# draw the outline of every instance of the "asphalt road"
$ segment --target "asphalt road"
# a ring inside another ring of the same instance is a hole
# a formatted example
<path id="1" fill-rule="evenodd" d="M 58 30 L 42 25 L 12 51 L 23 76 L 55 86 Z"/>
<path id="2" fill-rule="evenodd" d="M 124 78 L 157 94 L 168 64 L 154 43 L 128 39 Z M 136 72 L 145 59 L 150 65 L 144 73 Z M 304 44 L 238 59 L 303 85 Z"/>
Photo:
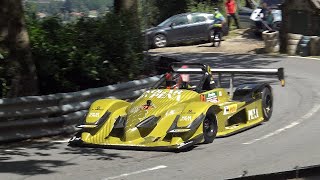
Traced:
<path id="1" fill-rule="evenodd" d="M 281 87 L 279 82 L 266 78 L 246 77 L 236 78 L 236 82 L 251 81 L 268 81 L 272 82 L 274 97 L 274 112 L 270 121 L 259 126 L 229 137 L 216 139 L 212 144 L 200 145 L 187 152 L 179 153 L 118 150 L 68 147 L 66 141 L 67 137 L 62 137 L 53 141 L 42 140 L 4 145 L 0 146 L 0 179 L 87 179 L 193 179 L 225 179 L 251 175 L 289 170 L 300 167 L 320 164 L 320 78 L 320 61 L 316 60 L 288 57 L 271 57 L 259 55 L 230 55 L 203 53 L 180 53 L 171 55 L 184 60 L 207 63 L 216 68 L 226 67 L 231 68 L 273 68 L 284 67 L 286 76 L 286 87 Z"/>

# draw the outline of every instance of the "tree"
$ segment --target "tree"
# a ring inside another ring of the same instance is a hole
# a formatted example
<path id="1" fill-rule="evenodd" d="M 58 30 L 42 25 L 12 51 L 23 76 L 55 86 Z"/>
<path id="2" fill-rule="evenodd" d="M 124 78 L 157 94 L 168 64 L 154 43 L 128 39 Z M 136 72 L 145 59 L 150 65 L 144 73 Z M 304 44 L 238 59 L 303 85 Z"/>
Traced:
<path id="1" fill-rule="evenodd" d="M 32 59 L 28 33 L 26 27 L 23 10 L 22 1 L 20 0 L 0 0 L 0 32 L 2 36 L 0 39 L 0 44 L 8 50 L 8 55 L 5 59 L 7 63 L 0 66 L 6 66 L 6 74 L 10 83 L 8 83 L 10 87 L 8 92 L 6 96 L 10 98 L 10 97 L 14 97 L 31 95 L 35 95 L 38 93 L 37 78 L 36 68 L 33 60 Z"/>
<path id="2" fill-rule="evenodd" d="M 137 0 L 114 0 L 114 11 L 117 15 L 118 14 L 123 11 L 132 11 L 137 12 Z"/>

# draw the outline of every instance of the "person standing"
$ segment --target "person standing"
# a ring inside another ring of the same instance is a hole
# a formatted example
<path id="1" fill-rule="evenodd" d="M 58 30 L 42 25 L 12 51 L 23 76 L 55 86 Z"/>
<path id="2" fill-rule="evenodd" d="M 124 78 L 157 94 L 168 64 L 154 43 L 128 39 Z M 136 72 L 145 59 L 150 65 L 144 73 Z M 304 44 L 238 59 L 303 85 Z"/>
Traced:
<path id="1" fill-rule="evenodd" d="M 213 21 L 214 19 L 213 26 L 214 32 L 213 36 L 214 38 L 218 38 L 220 41 L 222 37 L 222 27 L 225 21 L 225 18 L 224 17 L 220 12 L 218 8 L 214 8 L 214 14 Z M 211 39 L 211 41 L 214 41 L 214 39 Z M 214 46 L 214 43 L 213 44 Z"/>
<path id="2" fill-rule="evenodd" d="M 227 21 L 229 30 L 230 28 L 231 18 L 233 18 L 237 28 L 239 29 L 240 28 L 239 25 L 238 20 L 236 16 L 236 4 L 235 0 L 227 0 L 225 4 L 226 11 L 227 15 Z"/>

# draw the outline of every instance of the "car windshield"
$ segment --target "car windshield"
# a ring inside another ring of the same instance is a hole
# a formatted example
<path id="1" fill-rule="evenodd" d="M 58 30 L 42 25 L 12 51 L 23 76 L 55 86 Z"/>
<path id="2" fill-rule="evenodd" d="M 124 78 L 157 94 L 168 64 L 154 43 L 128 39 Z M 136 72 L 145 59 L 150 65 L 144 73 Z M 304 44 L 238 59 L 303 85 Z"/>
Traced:
<path id="1" fill-rule="evenodd" d="M 207 72 L 206 71 L 207 67 L 197 63 L 181 64 L 183 63 L 176 63 L 171 65 L 171 67 L 172 71 L 166 73 L 152 88 L 153 89 L 182 89 L 193 90 L 197 92 L 198 92 L 202 91 L 204 86 L 205 86 L 205 90 L 208 87 L 206 86 L 209 82 L 208 83 L 206 79 L 204 79 L 209 77 Z"/>
<path id="2" fill-rule="evenodd" d="M 168 76 L 168 74 L 163 77 L 152 89 L 178 89 L 197 90 L 195 89 L 199 86 L 204 74 L 192 74 L 184 73 L 186 74 L 174 73 L 170 73 Z M 169 78 L 167 77 L 170 76 Z"/>

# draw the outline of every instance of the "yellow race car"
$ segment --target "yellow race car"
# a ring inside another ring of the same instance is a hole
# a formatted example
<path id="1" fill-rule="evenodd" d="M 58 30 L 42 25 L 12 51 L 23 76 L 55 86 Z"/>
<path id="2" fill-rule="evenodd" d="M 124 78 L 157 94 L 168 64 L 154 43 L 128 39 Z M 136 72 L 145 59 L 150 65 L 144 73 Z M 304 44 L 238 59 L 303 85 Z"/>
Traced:
<path id="1" fill-rule="evenodd" d="M 154 86 L 145 92 L 137 99 L 133 102 L 127 102 L 123 100 L 113 99 L 101 99 L 93 102 L 87 115 L 77 127 L 82 129 L 69 141 L 69 145 L 97 145 L 107 147 L 120 149 L 125 148 L 136 149 L 181 150 L 199 143 L 211 143 L 216 137 L 227 136 L 259 124 L 270 119 L 272 114 L 273 102 L 272 90 L 270 85 L 266 83 L 252 83 L 239 85 L 233 92 L 233 76 L 236 74 L 246 74 L 277 75 L 284 86 L 284 73 L 283 68 L 275 69 L 211 69 L 208 65 L 196 63 L 173 63 L 170 67 L 170 71 L 163 76 Z M 221 74 L 231 74 L 230 84 L 231 88 L 229 92 L 225 89 L 219 87 Z M 217 79 L 213 77 L 212 72 L 218 73 Z"/>

